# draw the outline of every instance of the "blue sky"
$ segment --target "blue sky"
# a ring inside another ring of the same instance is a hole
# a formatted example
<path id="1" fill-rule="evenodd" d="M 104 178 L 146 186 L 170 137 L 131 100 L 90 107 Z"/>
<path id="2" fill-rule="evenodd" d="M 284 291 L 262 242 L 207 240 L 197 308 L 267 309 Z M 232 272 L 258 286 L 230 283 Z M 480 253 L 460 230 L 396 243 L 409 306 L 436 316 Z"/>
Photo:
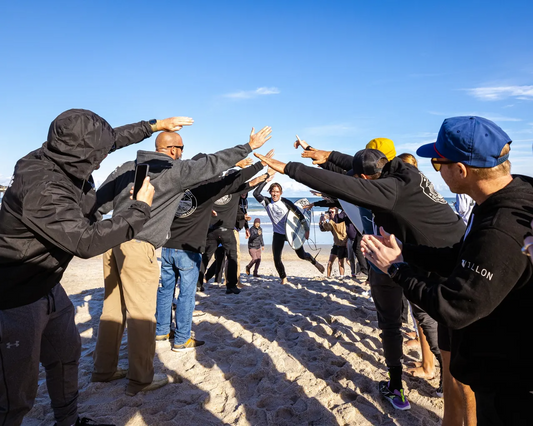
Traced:
<path id="1" fill-rule="evenodd" d="M 0 11 L 0 150 L 0 184 L 8 184 L 16 161 L 45 141 L 51 120 L 68 108 L 90 108 L 116 126 L 147 119 L 181 115 L 193 117 L 196 124 L 181 131 L 185 146 L 184 159 L 198 152 L 212 152 L 247 141 L 251 127 L 273 126 L 273 137 L 267 148 L 275 148 L 278 160 L 299 161 L 299 153 L 292 148 L 295 133 L 316 147 L 354 153 L 374 137 L 388 137 L 395 142 L 398 152 L 414 152 L 420 145 L 434 140 L 444 117 L 475 114 L 492 119 L 513 138 L 511 157 L 514 173 L 533 175 L 533 108 L 533 1 L 488 2 L 484 1 L 413 2 L 387 1 L 372 2 L 352 1 L 204 1 L 184 2 L 96 1 L 3 2 Z M 153 138 L 109 156 L 94 176 L 100 183 L 118 165 L 135 157 L 136 149 L 153 150 Z M 446 197 L 448 189 L 426 159 L 420 161 L 421 168 Z M 305 188 L 283 176 L 287 195 L 306 195 Z"/>

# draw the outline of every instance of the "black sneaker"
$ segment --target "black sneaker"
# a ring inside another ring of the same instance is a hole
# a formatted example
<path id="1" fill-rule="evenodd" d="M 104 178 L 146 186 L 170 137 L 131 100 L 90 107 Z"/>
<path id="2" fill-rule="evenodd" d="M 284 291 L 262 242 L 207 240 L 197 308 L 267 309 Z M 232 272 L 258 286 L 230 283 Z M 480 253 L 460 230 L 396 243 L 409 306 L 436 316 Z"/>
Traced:
<path id="1" fill-rule="evenodd" d="M 236 287 L 228 287 L 226 291 L 226 294 L 238 294 L 242 291 L 239 289 L 235 286 Z"/>

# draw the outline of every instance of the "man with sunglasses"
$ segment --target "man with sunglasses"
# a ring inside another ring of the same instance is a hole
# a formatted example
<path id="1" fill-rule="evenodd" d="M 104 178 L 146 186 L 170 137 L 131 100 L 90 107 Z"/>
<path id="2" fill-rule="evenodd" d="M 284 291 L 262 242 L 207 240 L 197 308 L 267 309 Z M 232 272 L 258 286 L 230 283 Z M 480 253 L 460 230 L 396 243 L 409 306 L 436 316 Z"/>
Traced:
<path id="1" fill-rule="evenodd" d="M 125 394 L 132 396 L 141 391 L 150 391 L 161 387 L 168 383 L 167 375 L 154 375 L 153 360 L 155 353 L 156 323 L 155 317 L 158 284 L 160 272 L 156 252 L 169 238 L 171 225 L 181 199 L 188 188 L 208 179 L 214 178 L 244 158 L 252 151 L 262 146 L 270 138 L 271 128 L 266 127 L 255 134 L 253 128 L 248 143 L 194 160 L 181 160 L 184 147 L 181 136 L 174 132 L 163 132 L 157 138 L 155 143 L 156 151 L 138 151 L 136 161 L 130 161 L 117 168 L 98 189 L 99 212 L 103 214 L 113 210 L 114 217 L 127 207 L 131 185 L 134 179 L 136 164 L 148 164 L 150 179 L 156 190 L 151 210 L 151 217 L 135 240 L 119 245 L 104 254 L 105 297 L 94 355 L 95 366 L 91 381 L 105 382 L 125 377 L 129 379 Z M 126 323 L 128 328 L 128 349 L 129 371 L 118 369 L 119 350 Z"/>
<path id="2" fill-rule="evenodd" d="M 464 237 L 450 248 L 437 248 L 399 244 L 395 238 L 382 230 L 382 238 L 365 237 L 363 245 L 365 254 L 370 261 L 389 274 L 394 281 L 402 287 L 407 298 L 418 304 L 431 315 L 451 329 L 451 373 L 460 382 L 470 385 L 475 393 L 478 425 L 523 425 L 531 423 L 531 407 L 533 403 L 533 353 L 531 349 L 531 314 L 533 310 L 533 266 L 521 252 L 524 237 L 531 234 L 530 224 L 533 214 L 533 178 L 510 174 L 509 155 L 511 140 L 507 134 L 493 122 L 480 117 L 452 117 L 444 121 L 435 143 L 422 146 L 417 152 L 418 156 L 430 158 L 435 169 L 439 171 L 452 192 L 469 194 L 476 202 Z M 447 279 L 437 281 L 429 281 L 414 270 L 416 266 L 435 272 Z"/>

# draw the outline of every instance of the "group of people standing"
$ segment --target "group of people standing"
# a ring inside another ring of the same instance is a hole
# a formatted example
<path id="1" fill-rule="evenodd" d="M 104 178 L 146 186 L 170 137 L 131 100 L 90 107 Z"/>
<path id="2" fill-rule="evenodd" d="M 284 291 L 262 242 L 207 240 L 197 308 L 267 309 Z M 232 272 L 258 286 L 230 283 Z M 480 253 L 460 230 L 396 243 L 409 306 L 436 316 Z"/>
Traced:
<path id="1" fill-rule="evenodd" d="M 173 351 L 187 350 L 204 344 L 190 335 L 196 288 L 202 286 L 208 262 L 220 245 L 228 257 L 226 291 L 230 298 L 239 293 L 238 218 L 241 200 L 251 189 L 273 223 L 273 262 L 283 284 L 288 280 L 282 260 L 288 213 L 294 212 L 309 237 L 309 229 L 301 211 L 282 195 L 282 185 L 271 183 L 268 197 L 260 194 L 275 172 L 283 173 L 334 200 L 341 200 L 360 207 L 363 231 L 351 236 L 352 249 L 360 245 L 373 299 L 376 307 L 389 380 L 378 383 L 379 393 L 398 410 L 411 409 L 403 384 L 401 327 L 406 298 L 441 369 L 445 406 L 444 423 L 448 426 L 475 422 L 479 425 L 524 425 L 530 419 L 528 403 L 533 402 L 532 352 L 529 348 L 528 314 L 533 307 L 533 265 L 524 254 L 531 253 L 531 223 L 533 208 L 533 178 L 510 175 L 510 137 L 493 122 L 479 117 L 454 117 L 444 121 L 435 143 L 421 147 L 416 153 L 429 159 L 453 192 L 469 195 L 475 202 L 467 224 L 448 205 L 424 174 L 396 154 L 391 140 L 383 138 L 374 139 L 354 155 L 316 149 L 298 138 L 294 146 L 303 148 L 302 158 L 310 158 L 319 168 L 274 160 L 272 150 L 253 165 L 241 161 L 271 138 L 271 129 L 252 130 L 248 143 L 211 154 L 199 154 L 190 160 L 180 160 L 185 146 L 177 131 L 194 121 L 186 117 L 152 120 L 114 128 L 99 116 L 87 110 L 68 110 L 52 121 L 46 143 L 20 160 L 0 208 L 0 424 L 18 425 L 32 406 L 37 392 L 39 361 L 45 368 L 51 403 L 58 426 L 84 425 L 92 422 L 77 415 L 78 365 L 81 347 L 72 304 L 59 282 L 73 256 L 90 257 L 103 253 L 105 296 L 94 357 L 93 382 L 107 382 L 127 377 L 127 396 L 164 387 L 169 378 L 154 373 L 155 342 L 170 340 L 170 323 L 175 285 L 179 285 Z M 110 153 L 150 137 L 155 131 L 165 131 L 157 137 L 155 151 L 138 151 L 136 159 L 117 168 L 96 192 L 91 174 Z M 245 272 L 257 275 L 264 242 L 260 221 L 248 230 L 248 246 L 252 259 Z M 320 226 L 337 236 L 331 255 L 341 257 L 348 240 L 347 223 L 336 214 Z M 149 173 L 135 200 L 130 195 L 137 164 L 149 164 Z M 129 370 L 118 369 L 120 343 L 127 325 Z M 300 246 L 296 255 L 323 273 L 325 268 Z M 162 266 L 158 266 L 156 250 L 162 247 Z M 267 164 L 270 168 L 267 173 L 251 179 Z M 100 220 L 112 210 L 112 219 Z"/>

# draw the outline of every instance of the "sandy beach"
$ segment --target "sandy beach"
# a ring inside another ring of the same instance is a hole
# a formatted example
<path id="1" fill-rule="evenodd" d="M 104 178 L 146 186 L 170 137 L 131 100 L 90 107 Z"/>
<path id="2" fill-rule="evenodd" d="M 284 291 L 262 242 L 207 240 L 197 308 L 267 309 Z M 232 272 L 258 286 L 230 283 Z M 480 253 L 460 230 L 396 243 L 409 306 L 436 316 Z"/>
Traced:
<path id="1" fill-rule="evenodd" d="M 298 259 L 289 247 L 285 247 L 284 258 L 290 284 L 282 286 L 275 271 L 269 247 L 265 250 L 258 279 L 244 275 L 244 266 L 249 260 L 247 249 L 241 246 L 241 272 L 242 292 L 238 295 L 226 295 L 223 286 L 207 283 L 205 293 L 197 293 L 197 309 L 206 314 L 193 317 L 193 331 L 198 339 L 205 340 L 206 344 L 193 351 L 182 353 L 171 352 L 169 342 L 159 342 L 156 349 L 155 372 L 169 375 L 170 384 L 158 390 L 129 397 L 125 395 L 126 379 L 108 383 L 91 383 L 92 359 L 104 295 L 101 257 L 84 260 L 74 258 L 61 281 L 76 308 L 76 320 L 82 339 L 82 352 L 79 375 L 79 413 L 94 420 L 120 425 L 348 425 L 439 425 L 442 417 L 443 401 L 435 396 L 438 378 L 427 381 L 404 374 L 406 390 L 412 409 L 404 412 L 396 411 L 378 393 L 378 382 L 387 379 L 375 310 L 366 285 L 346 276 L 327 279 L 309 264 Z M 54 422 L 46 389 L 44 370 L 41 369 L 38 394 L 33 408 L 22 425 L 50 425 Z M 126 332 L 122 343 L 119 367 L 127 368 Z M 405 348 L 405 363 L 419 360 L 419 351 Z M 325 246 L 317 258 L 325 265 L 329 254 L 329 246 Z"/>

